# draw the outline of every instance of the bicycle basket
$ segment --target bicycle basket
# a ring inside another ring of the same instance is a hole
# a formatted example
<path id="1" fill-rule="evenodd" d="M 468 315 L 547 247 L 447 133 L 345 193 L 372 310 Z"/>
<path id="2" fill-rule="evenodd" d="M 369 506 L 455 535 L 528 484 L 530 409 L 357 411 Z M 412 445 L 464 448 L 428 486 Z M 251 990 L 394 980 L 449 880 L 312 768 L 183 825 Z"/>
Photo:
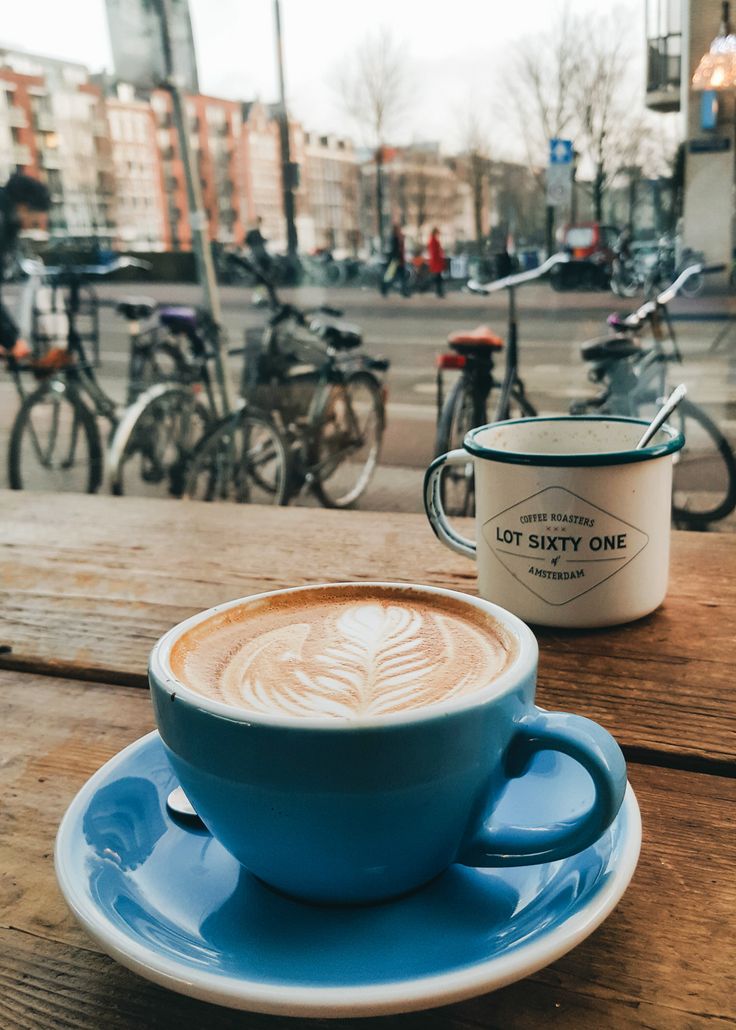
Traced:
<path id="1" fill-rule="evenodd" d="M 273 352 L 268 352 L 264 346 L 263 333 L 261 329 L 247 329 L 245 335 L 245 359 L 241 383 L 243 396 L 253 403 L 267 411 L 280 411 L 283 420 L 287 425 L 306 417 L 314 394 L 318 365 L 315 352 L 323 357 L 324 349 L 312 341 L 300 341 L 290 338 L 286 344 Z"/>
<path id="2" fill-rule="evenodd" d="M 49 351 L 62 351 L 67 349 L 69 341 L 69 317 L 67 311 L 67 297 L 62 284 L 42 284 L 33 287 L 30 309 L 30 325 L 29 340 L 35 360 L 43 359 Z M 78 305 L 75 315 L 75 331 L 80 344 L 84 346 L 84 351 L 88 362 L 95 366 L 99 365 L 99 314 L 97 297 L 91 287 L 83 287 L 79 290 Z"/>

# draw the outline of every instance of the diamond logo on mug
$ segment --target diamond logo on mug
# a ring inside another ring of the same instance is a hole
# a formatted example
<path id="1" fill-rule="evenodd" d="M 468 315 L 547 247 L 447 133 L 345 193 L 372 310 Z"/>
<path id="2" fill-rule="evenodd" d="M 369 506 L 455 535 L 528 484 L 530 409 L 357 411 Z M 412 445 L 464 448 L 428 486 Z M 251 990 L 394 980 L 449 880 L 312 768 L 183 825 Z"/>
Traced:
<path id="1" fill-rule="evenodd" d="M 481 532 L 495 556 L 511 575 L 537 597 L 551 605 L 561 606 L 590 591 L 617 574 L 647 546 L 649 538 L 645 532 L 563 487 L 548 487 L 500 512 L 484 523 Z"/>

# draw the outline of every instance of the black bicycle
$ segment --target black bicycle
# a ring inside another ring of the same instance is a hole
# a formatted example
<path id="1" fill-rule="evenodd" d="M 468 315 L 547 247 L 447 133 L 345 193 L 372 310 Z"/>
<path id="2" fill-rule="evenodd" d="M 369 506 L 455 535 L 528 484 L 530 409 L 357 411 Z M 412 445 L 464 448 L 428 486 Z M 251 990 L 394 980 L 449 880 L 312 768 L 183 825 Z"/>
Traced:
<path id="1" fill-rule="evenodd" d="M 289 450 L 289 497 L 307 488 L 327 507 L 346 508 L 354 505 L 369 485 L 379 459 L 386 418 L 384 377 L 390 361 L 362 353 L 362 334 L 356 326 L 343 321 L 344 312 L 328 306 L 305 310 L 279 299 L 273 282 L 242 256 L 233 254 L 230 259 L 252 273 L 266 290 L 271 313 L 264 330 L 246 331 L 245 360 L 240 392 L 248 407 L 254 406 L 268 413 L 282 432 Z"/>
<path id="2" fill-rule="evenodd" d="M 573 403 L 570 414 L 607 413 L 650 419 L 670 392 L 668 369 L 671 364 L 683 361 L 667 305 L 680 293 L 691 295 L 688 291 L 691 282 L 701 283 L 706 274 L 724 271 L 725 265 L 708 266 L 697 262 L 681 272 L 669 287 L 628 316 L 611 315 L 607 321 L 612 331 L 606 336 L 589 341 L 582 346 L 581 357 L 590 364 L 589 379 L 601 387 L 596 395 Z M 675 524 L 684 528 L 701 529 L 729 515 L 736 507 L 736 461 L 731 445 L 709 414 L 689 399 L 685 397 L 669 421 L 685 435 L 685 447 L 674 456 L 673 477 L 673 517 Z M 648 347 L 642 339 L 651 341 Z"/>
<path id="3" fill-rule="evenodd" d="M 93 284 L 123 268 L 149 266 L 135 258 L 119 257 L 109 264 L 48 267 L 37 261 L 22 262 L 27 278 L 24 288 L 32 311 L 31 338 L 34 356 L 20 361 L 9 358 L 7 363 L 21 401 L 11 429 L 7 456 L 10 488 L 96 492 L 103 480 L 104 448 L 97 417 L 105 418 L 113 432 L 123 409 L 104 390 L 95 374 L 99 361 L 99 307 L 111 306 L 126 320 L 130 344 L 126 401 L 131 402 L 151 384 L 174 374 L 170 356 L 163 347 L 155 325 L 149 325 L 157 304 L 148 298 L 131 296 L 118 301 L 99 299 Z M 50 310 L 63 318 L 64 334 L 57 339 L 44 331 L 48 316 L 35 310 L 33 300 L 39 289 L 51 292 Z M 34 386 L 30 389 L 26 386 L 31 376 Z"/>
<path id="4" fill-rule="evenodd" d="M 485 295 L 506 290 L 508 299 L 508 321 L 506 342 L 485 325 L 472 330 L 454 332 L 447 338 L 450 351 L 437 358 L 437 423 L 435 454 L 442 454 L 462 446 L 464 438 L 471 429 L 489 422 L 537 415 L 536 409 L 526 395 L 524 384 L 519 374 L 519 338 L 515 288 L 543 278 L 557 266 L 569 260 L 565 253 L 552 256 L 538 268 L 505 277 L 484 285 L 472 280 L 467 284 L 469 291 Z M 473 462 L 469 460 L 466 466 L 449 466 L 441 482 L 443 506 L 448 515 L 471 516 L 475 511 Z M 495 361 L 505 349 L 505 370 L 501 380 L 495 376 Z M 445 390 L 444 374 L 448 371 L 460 372 L 449 392 Z"/>
<path id="5" fill-rule="evenodd" d="M 710 266 L 698 262 L 681 272 L 674 283 L 628 317 L 610 316 L 611 335 L 586 342 L 582 348 L 582 359 L 590 363 L 589 379 L 601 386 L 596 396 L 572 403 L 570 414 L 594 412 L 650 419 L 671 391 L 667 376 L 669 364 L 683 361 L 667 306 L 694 279 L 699 282 L 707 273 L 723 271 L 723 265 Z M 518 339 L 514 287 L 544 274 L 562 259 L 557 255 L 536 270 L 489 284 L 469 284 L 474 291 L 486 294 L 505 288 L 509 290 L 509 319 L 505 374 L 502 382 L 494 377 L 494 357 L 504 349 L 504 342 L 487 327 L 449 336 L 451 353 L 439 356 L 437 373 L 438 419 L 436 454 L 461 447 L 467 432 L 473 427 L 510 418 L 537 415 L 536 409 L 528 398 L 518 372 Z M 686 445 L 674 458 L 672 511 L 675 524 L 684 528 L 702 529 L 730 514 L 736 507 L 736 460 L 729 442 L 709 414 L 687 397 L 669 420 L 685 434 Z M 469 460 L 466 465 L 454 466 L 442 477 L 443 504 L 450 515 L 474 515 L 474 464 Z M 443 385 L 443 373 L 450 368 L 461 372 L 445 399 Z M 651 337 L 651 347 L 642 346 L 641 338 L 645 333 Z"/>
<path id="6" fill-rule="evenodd" d="M 171 379 L 148 388 L 124 413 L 117 426 L 108 451 L 108 468 L 111 488 L 114 494 L 133 493 L 137 495 L 242 503 L 287 504 L 289 485 L 289 458 L 283 435 L 267 414 L 242 400 L 231 406 L 224 384 L 225 374 L 222 353 L 226 346 L 224 331 L 205 310 L 190 307 L 161 307 L 158 320 L 167 333 L 160 342 L 172 366 Z M 243 347 L 229 353 L 243 355 Z"/>

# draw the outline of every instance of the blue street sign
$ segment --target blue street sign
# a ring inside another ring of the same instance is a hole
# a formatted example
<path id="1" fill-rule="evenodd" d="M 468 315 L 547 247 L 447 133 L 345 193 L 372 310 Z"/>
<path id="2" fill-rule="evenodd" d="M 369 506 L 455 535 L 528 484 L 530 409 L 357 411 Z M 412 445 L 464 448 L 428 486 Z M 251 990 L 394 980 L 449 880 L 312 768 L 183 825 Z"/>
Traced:
<path id="1" fill-rule="evenodd" d="M 572 140 L 553 138 L 549 141 L 550 146 L 549 157 L 549 165 L 572 164 L 574 157 L 574 148 Z"/>

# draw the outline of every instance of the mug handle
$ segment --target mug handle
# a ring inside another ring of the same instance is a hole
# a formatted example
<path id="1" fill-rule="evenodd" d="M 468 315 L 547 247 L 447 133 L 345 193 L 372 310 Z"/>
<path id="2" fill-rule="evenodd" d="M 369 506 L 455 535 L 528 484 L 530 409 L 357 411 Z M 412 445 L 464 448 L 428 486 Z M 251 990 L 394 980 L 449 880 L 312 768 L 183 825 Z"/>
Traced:
<path id="1" fill-rule="evenodd" d="M 465 464 L 473 460 L 471 455 L 463 449 L 457 449 L 440 456 L 432 462 L 425 473 L 424 482 L 424 503 L 426 515 L 435 534 L 441 542 L 459 553 L 476 560 L 477 556 L 477 545 L 474 541 L 461 535 L 450 526 L 442 504 L 440 486 L 440 481 L 445 466 Z"/>
<path id="2" fill-rule="evenodd" d="M 625 758 L 614 738 L 599 724 L 580 716 L 535 708 L 520 720 L 505 756 L 505 773 L 509 779 L 523 775 L 532 756 L 539 751 L 552 750 L 570 756 L 582 765 L 592 778 L 596 796 L 590 810 L 573 821 L 564 820 L 543 828 L 511 825 L 496 826 L 492 820 L 476 829 L 455 860 L 461 864 L 477 867 L 508 867 L 555 861 L 580 852 L 595 843 L 616 817 L 624 798 L 627 782 Z"/>

